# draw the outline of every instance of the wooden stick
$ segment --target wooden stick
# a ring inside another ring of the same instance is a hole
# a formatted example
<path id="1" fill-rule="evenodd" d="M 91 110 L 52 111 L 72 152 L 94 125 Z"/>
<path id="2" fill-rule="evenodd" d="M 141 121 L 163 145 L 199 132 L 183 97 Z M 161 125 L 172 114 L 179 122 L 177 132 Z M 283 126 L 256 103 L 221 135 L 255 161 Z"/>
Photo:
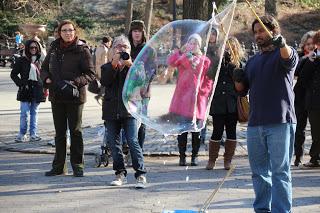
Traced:
<path id="1" fill-rule="evenodd" d="M 265 25 L 261 20 L 257 14 L 256 13 L 252 6 L 248 0 L 245 0 L 252 12 L 258 21 L 264 29 L 268 34 L 270 37 L 271 38 L 273 38 L 273 36 L 270 31 L 269 31 Z"/>

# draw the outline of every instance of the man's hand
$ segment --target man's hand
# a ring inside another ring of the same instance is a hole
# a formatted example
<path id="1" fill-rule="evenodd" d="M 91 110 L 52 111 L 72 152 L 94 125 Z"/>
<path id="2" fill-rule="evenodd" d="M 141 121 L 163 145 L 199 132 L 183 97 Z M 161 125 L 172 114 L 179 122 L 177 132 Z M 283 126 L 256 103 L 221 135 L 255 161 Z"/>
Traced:
<path id="1" fill-rule="evenodd" d="M 281 35 L 277 35 L 275 36 L 271 39 L 272 43 L 275 47 L 281 48 L 285 47 L 286 43 L 286 42 L 285 38 Z"/>
<path id="2" fill-rule="evenodd" d="M 111 65 L 112 63 L 112 67 L 115 67 L 113 68 L 117 67 L 120 60 L 120 53 L 117 53 L 113 55 Z"/>
<path id="3" fill-rule="evenodd" d="M 131 66 L 133 63 L 131 59 L 131 57 L 127 60 L 123 60 L 123 64 L 128 67 L 132 67 Z"/>

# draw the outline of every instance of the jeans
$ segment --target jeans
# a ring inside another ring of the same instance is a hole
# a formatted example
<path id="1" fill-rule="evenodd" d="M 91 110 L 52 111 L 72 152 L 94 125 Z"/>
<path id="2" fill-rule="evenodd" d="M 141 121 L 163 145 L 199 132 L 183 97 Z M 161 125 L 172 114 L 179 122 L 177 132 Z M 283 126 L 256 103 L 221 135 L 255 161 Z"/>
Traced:
<path id="1" fill-rule="evenodd" d="M 20 136 L 24 136 L 27 132 L 28 124 L 28 116 L 30 112 L 30 136 L 36 136 L 37 134 L 37 126 L 38 116 L 39 104 L 41 103 L 31 102 L 20 102 L 20 130 L 19 134 Z"/>
<path id="2" fill-rule="evenodd" d="M 137 120 L 134 118 L 122 118 L 118 120 L 105 120 L 105 124 L 108 131 L 107 139 L 109 143 L 111 149 L 113 161 L 113 170 L 115 170 L 115 174 L 117 175 L 121 173 L 127 174 L 127 172 L 124 163 L 122 148 L 122 144 L 120 140 L 121 128 L 123 128 L 125 133 L 126 140 L 129 146 L 132 162 L 133 167 L 136 172 L 135 175 L 136 178 L 146 173 L 144 166 L 144 159 L 143 155 L 142 150 L 138 142 L 138 137 Z"/>
<path id="3" fill-rule="evenodd" d="M 247 133 L 247 141 L 249 161 L 252 172 L 253 187 L 255 192 L 256 197 L 253 205 L 255 212 L 290 213 L 292 206 L 292 189 L 290 165 L 293 151 L 294 137 L 296 125 L 297 124 L 284 123 L 278 124 L 258 126 L 248 126 Z"/>

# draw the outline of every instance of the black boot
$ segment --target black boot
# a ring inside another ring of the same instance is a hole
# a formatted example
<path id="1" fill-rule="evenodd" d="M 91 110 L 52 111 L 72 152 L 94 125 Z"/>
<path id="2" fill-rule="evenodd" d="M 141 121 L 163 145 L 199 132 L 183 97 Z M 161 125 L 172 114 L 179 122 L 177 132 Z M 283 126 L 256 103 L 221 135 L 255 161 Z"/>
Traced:
<path id="1" fill-rule="evenodd" d="M 191 166 L 197 166 L 198 164 L 198 154 L 200 146 L 201 139 L 200 138 L 200 133 L 198 132 L 192 132 L 192 153 L 191 162 Z"/>
<path id="2" fill-rule="evenodd" d="M 183 133 L 182 135 L 178 135 L 178 147 L 180 156 L 178 157 L 180 157 L 179 162 L 179 166 L 186 166 L 186 153 L 185 155 L 187 144 L 187 133 Z"/>

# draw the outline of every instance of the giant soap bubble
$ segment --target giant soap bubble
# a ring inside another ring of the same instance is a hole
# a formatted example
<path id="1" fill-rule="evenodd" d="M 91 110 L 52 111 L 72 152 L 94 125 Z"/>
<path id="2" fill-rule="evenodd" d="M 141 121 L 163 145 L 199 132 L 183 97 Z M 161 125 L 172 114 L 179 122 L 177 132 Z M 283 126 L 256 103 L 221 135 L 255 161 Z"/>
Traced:
<path id="1" fill-rule="evenodd" d="M 220 13 L 214 16 L 209 21 L 191 20 L 182 20 L 171 22 L 160 29 L 147 43 L 138 55 L 128 73 L 123 90 L 123 98 L 124 104 L 130 113 L 136 118 L 148 126 L 166 135 L 173 134 L 180 134 L 184 132 L 199 131 L 203 128 L 205 124 L 218 75 L 226 41 L 233 17 L 235 2 L 233 2 Z"/>

